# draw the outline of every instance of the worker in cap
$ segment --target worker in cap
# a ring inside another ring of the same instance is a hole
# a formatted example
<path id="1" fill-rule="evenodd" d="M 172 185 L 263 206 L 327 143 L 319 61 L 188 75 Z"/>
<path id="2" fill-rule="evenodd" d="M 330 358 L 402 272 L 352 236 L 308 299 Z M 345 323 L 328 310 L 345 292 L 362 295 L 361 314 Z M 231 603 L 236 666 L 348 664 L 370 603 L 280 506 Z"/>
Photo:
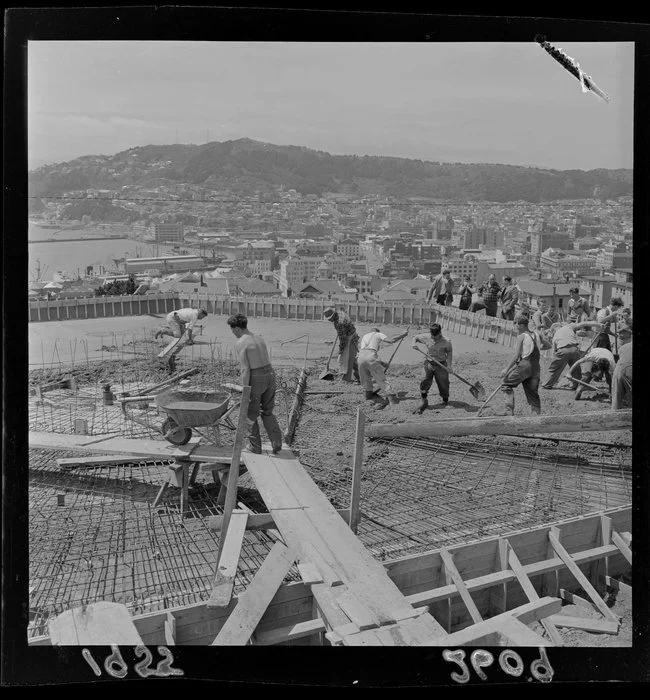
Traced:
<path id="1" fill-rule="evenodd" d="M 348 315 L 341 311 L 337 311 L 334 307 L 329 307 L 323 312 L 323 317 L 334 324 L 339 343 L 339 369 L 343 382 L 353 383 L 353 380 L 360 384 L 360 379 L 357 358 L 359 350 L 359 336 L 354 325 Z M 354 380 L 351 378 L 354 374 Z"/>
<path id="2" fill-rule="evenodd" d="M 508 367 L 501 372 L 502 382 L 502 390 L 505 396 L 506 410 L 506 415 L 514 416 L 514 407 L 515 403 L 514 392 L 515 387 L 521 385 L 533 414 L 537 415 L 541 414 L 541 403 L 539 395 L 539 388 L 541 371 L 540 366 L 540 360 L 541 350 L 550 348 L 551 344 L 545 337 L 538 332 L 529 330 L 529 316 L 519 314 L 514 320 L 517 326 L 519 334 L 516 340 L 514 357 Z"/>
<path id="3" fill-rule="evenodd" d="M 421 414 L 428 408 L 428 393 L 435 379 L 436 384 L 444 406 L 448 405 L 450 387 L 449 374 L 452 369 L 453 350 L 451 342 L 443 337 L 441 325 L 433 322 L 429 327 L 429 333 L 416 335 L 413 340 L 413 348 L 417 347 L 418 343 L 423 344 L 426 348 L 427 355 L 438 361 L 441 364 L 434 363 L 425 358 L 423 367 L 425 375 L 419 386 L 422 400 L 421 404 L 415 412 Z"/>
<path id="4" fill-rule="evenodd" d="M 612 378 L 612 410 L 618 410 L 625 407 L 626 403 L 631 409 L 632 405 L 632 348 L 633 326 L 631 317 L 626 324 L 618 328 L 617 335 L 619 350 L 619 357 L 614 370 Z"/>
<path id="5" fill-rule="evenodd" d="M 518 290 L 516 286 L 512 284 L 512 278 L 507 274 L 503 279 L 503 286 L 500 293 L 501 309 L 501 318 L 508 320 L 514 320 L 515 314 L 515 306 L 518 301 Z"/>
<path id="6" fill-rule="evenodd" d="M 381 362 L 378 353 L 381 346 L 393 344 L 406 337 L 407 332 L 389 338 L 377 328 L 373 328 L 371 332 L 361 337 L 358 359 L 359 372 L 361 384 L 365 391 L 365 400 L 372 400 L 384 407 L 389 403 L 397 404 L 398 400 L 390 384 L 385 376 L 385 364 Z M 386 398 L 379 397 L 379 390 L 383 390 L 386 394 Z M 378 390 L 374 390 L 373 381 L 378 385 Z"/>

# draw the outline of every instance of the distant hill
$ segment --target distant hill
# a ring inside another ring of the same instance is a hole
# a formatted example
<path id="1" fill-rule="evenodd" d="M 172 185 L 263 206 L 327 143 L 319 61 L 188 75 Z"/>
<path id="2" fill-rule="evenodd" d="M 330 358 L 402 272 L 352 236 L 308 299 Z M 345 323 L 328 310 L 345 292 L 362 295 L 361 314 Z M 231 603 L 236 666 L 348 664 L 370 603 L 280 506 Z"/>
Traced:
<path id="1" fill-rule="evenodd" d="M 338 156 L 302 147 L 274 145 L 248 139 L 199 145 L 151 145 L 133 148 L 110 156 L 85 156 L 66 163 L 44 166 L 29 173 L 30 195 L 38 197 L 56 196 L 70 190 L 91 188 L 116 190 L 123 186 L 152 187 L 167 184 L 189 183 L 216 189 L 226 188 L 244 194 L 254 191 L 271 192 L 279 184 L 305 194 L 321 194 L 328 191 L 362 195 L 371 193 L 401 197 L 424 197 L 461 202 L 469 200 L 503 202 L 520 200 L 538 202 L 560 199 L 609 198 L 632 194 L 632 170 L 552 170 L 509 165 L 446 163 L 378 156 Z"/>

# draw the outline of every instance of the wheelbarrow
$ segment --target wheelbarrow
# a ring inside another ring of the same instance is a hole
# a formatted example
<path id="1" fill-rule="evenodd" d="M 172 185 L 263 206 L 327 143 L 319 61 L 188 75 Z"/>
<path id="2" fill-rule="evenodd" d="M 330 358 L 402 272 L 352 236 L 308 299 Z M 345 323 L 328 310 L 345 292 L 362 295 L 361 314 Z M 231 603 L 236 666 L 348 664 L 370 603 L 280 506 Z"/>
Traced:
<path id="1" fill-rule="evenodd" d="M 231 394 L 224 392 L 211 392 L 187 389 L 178 391 L 167 392 L 155 398 L 156 405 L 167 417 L 160 428 L 165 440 L 175 445 L 185 445 L 191 438 L 194 430 L 205 437 L 210 438 L 204 431 L 209 428 L 218 430 L 220 425 L 236 431 L 236 427 L 230 419 L 230 415 L 240 405 L 238 401 L 231 406 Z"/>

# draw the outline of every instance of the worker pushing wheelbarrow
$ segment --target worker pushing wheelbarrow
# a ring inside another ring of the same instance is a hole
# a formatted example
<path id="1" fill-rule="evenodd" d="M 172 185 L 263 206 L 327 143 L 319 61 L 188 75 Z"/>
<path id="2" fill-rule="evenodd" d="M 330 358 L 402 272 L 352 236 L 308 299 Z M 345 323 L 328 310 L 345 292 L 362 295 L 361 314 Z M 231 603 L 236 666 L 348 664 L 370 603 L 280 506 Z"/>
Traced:
<path id="1" fill-rule="evenodd" d="M 155 402 L 159 409 L 167 415 L 162 425 L 161 430 L 165 439 L 175 445 L 185 445 L 191 438 L 194 431 L 209 439 L 213 439 L 212 435 L 206 434 L 209 429 L 218 432 L 220 425 L 236 431 L 236 426 L 229 417 L 240 404 L 238 401 L 231 405 L 231 393 L 220 391 L 212 392 L 187 389 L 168 392 L 155 398 Z"/>

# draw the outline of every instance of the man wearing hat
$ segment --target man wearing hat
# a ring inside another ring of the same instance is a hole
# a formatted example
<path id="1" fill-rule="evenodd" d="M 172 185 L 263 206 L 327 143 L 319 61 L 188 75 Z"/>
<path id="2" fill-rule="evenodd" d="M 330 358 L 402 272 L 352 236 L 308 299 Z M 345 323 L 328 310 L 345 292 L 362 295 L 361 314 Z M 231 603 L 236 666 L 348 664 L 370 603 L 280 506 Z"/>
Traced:
<path id="1" fill-rule="evenodd" d="M 343 312 L 336 311 L 334 307 L 329 307 L 324 312 L 324 319 L 333 323 L 338 336 L 339 346 L 339 370 L 342 376 L 344 382 L 353 383 L 352 375 L 359 384 L 360 378 L 357 360 L 357 356 L 359 351 L 359 337 L 355 327 L 348 315 Z"/>
<path id="2" fill-rule="evenodd" d="M 515 306 L 518 300 L 518 290 L 516 286 L 512 284 L 512 278 L 508 275 L 503 277 L 504 285 L 501 290 L 500 296 L 501 302 L 501 315 L 503 319 L 510 320 L 514 320 L 515 314 Z"/>
<path id="3" fill-rule="evenodd" d="M 509 366 L 501 372 L 502 382 L 501 388 L 505 395 L 507 415 L 514 416 L 514 388 L 521 384 L 527 401 L 533 414 L 537 415 L 541 414 L 541 403 L 539 395 L 539 388 L 541 371 L 540 366 L 540 350 L 550 348 L 550 342 L 539 332 L 529 330 L 529 321 L 528 316 L 519 314 L 514 320 L 519 332 L 516 342 L 515 354 Z"/>
<path id="4" fill-rule="evenodd" d="M 451 278 L 451 274 L 449 269 L 443 268 L 440 274 L 435 277 L 427 294 L 426 302 L 430 303 L 432 299 L 439 305 L 451 305 L 453 298 L 453 288 L 454 284 Z"/>
<path id="5" fill-rule="evenodd" d="M 425 376 L 420 385 L 422 402 L 417 411 L 421 415 L 428 406 L 428 393 L 434 379 L 444 405 L 448 404 L 450 386 L 449 373 L 452 369 L 452 358 L 453 354 L 451 342 L 442 336 L 442 329 L 439 323 L 434 323 L 429 326 L 430 334 L 420 334 L 414 337 L 413 347 L 417 347 L 418 342 L 425 345 L 427 354 L 443 365 L 444 367 L 424 359 L 424 368 Z"/>
<path id="6" fill-rule="evenodd" d="M 612 380 L 612 410 L 618 410 L 624 408 L 626 401 L 629 407 L 632 407 L 632 338 L 633 332 L 631 318 L 627 324 L 619 328 L 617 334 L 619 350 L 619 358 L 613 373 Z"/>

